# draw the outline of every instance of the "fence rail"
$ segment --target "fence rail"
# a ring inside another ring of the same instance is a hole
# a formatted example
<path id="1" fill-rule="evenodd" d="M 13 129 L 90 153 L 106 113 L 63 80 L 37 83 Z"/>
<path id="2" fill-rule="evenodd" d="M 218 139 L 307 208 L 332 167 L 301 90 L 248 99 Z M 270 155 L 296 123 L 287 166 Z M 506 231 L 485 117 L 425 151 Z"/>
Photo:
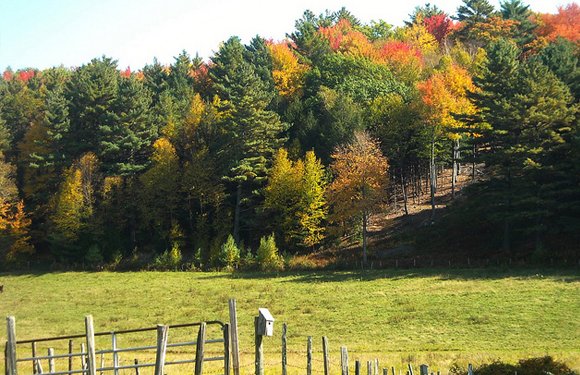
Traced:
<path id="1" fill-rule="evenodd" d="M 217 320 L 202 322 L 168 325 L 159 325 L 152 327 L 114 331 L 94 332 L 93 319 L 89 314 L 85 319 L 85 333 L 70 335 L 21 340 L 16 340 L 16 322 L 14 317 L 7 317 L 7 329 L 8 335 L 5 350 L 5 375 L 18 375 L 19 364 L 32 363 L 32 374 L 57 375 L 71 375 L 76 374 L 93 375 L 111 372 L 115 375 L 119 375 L 120 370 L 134 369 L 138 375 L 141 368 L 155 368 L 154 375 L 163 375 L 165 366 L 195 364 L 194 375 L 203 375 L 203 365 L 207 362 L 223 362 L 222 371 L 224 375 L 229 375 L 229 362 L 230 334 L 229 325 Z M 144 345 L 119 347 L 118 338 L 126 335 L 156 331 L 157 338 L 155 345 Z M 193 328 L 199 327 L 198 335 L 196 340 L 184 340 L 168 343 L 168 333 L 171 330 Z M 37 354 L 37 343 L 65 341 L 68 340 L 68 353 L 55 354 L 54 348 L 48 348 L 48 355 Z M 155 362 L 140 362 L 135 358 L 131 364 L 121 364 L 119 354 L 123 353 L 125 357 L 129 353 L 139 354 L 148 351 L 155 353 Z M 185 352 L 193 354 L 195 358 L 166 360 L 167 349 L 196 348 Z M 205 356 L 205 345 L 219 344 L 223 344 L 219 350 L 220 355 Z M 110 336 L 110 346 L 97 348 L 94 338 Z M 219 337 L 206 338 L 206 334 L 208 327 L 216 326 L 222 333 Z M 55 365 L 57 359 L 68 359 L 67 370 L 56 371 Z M 32 356 L 17 357 L 17 351 L 23 350 L 24 345 L 31 345 Z M 82 339 L 79 352 L 74 352 L 73 340 Z M 74 366 L 73 358 L 80 358 L 80 365 Z M 48 363 L 48 373 L 43 368 L 42 363 Z M 109 357 L 109 363 L 105 364 L 105 356 Z M 100 357 L 100 363 L 96 357 Z"/>

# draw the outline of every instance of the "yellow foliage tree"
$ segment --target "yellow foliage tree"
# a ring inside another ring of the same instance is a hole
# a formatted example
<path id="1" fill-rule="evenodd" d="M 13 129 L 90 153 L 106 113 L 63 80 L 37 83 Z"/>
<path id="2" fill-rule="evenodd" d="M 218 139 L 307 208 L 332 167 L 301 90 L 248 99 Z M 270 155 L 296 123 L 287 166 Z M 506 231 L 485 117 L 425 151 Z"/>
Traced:
<path id="1" fill-rule="evenodd" d="M 268 44 L 268 49 L 271 55 L 273 65 L 272 74 L 276 88 L 282 97 L 289 99 L 295 96 L 300 95 L 302 87 L 304 83 L 305 74 L 308 69 L 308 67 L 298 61 L 298 59 L 289 47 L 287 42 L 281 42 L 279 43 L 272 43 Z"/>
<path id="2" fill-rule="evenodd" d="M 313 247 L 321 242 L 324 238 L 324 229 L 323 222 L 326 218 L 327 208 L 325 197 L 325 191 L 326 183 L 324 177 L 324 167 L 313 151 L 307 152 L 304 159 L 293 162 L 288 158 L 288 152 L 284 149 L 279 149 L 275 157 L 265 190 L 265 207 L 273 212 L 275 216 L 274 223 L 281 231 L 286 242 L 293 246 Z"/>
<path id="3" fill-rule="evenodd" d="M 385 198 L 387 179 L 388 161 L 382 154 L 379 143 L 365 132 L 356 132 L 352 142 L 346 145 L 337 147 L 332 156 L 333 160 L 331 168 L 335 175 L 335 179 L 328 187 L 327 196 L 332 208 L 332 217 L 334 222 L 344 227 L 352 223 L 353 218 L 360 219 L 362 226 L 363 248 L 363 263 L 367 264 L 367 229 L 369 217 Z"/>
<path id="4" fill-rule="evenodd" d="M 174 223 L 174 217 L 178 201 L 179 172 L 179 161 L 174 147 L 168 139 L 162 137 L 155 142 L 153 146 L 154 150 L 151 159 L 152 166 L 140 177 L 143 184 L 143 197 L 142 208 L 145 218 L 149 224 L 156 231 L 160 234 L 162 238 L 169 240 L 169 233 Z"/>

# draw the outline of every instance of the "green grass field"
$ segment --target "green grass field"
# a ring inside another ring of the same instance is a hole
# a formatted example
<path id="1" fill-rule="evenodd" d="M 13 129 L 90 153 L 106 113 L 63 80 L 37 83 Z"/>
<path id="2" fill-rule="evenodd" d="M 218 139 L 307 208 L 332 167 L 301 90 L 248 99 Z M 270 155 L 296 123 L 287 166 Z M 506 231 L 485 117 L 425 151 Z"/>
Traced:
<path id="1" fill-rule="evenodd" d="M 4 284 L 4 293 L 0 294 L 0 316 L 16 316 L 18 340 L 84 332 L 84 314 L 94 315 L 96 332 L 206 320 L 228 320 L 228 297 L 237 298 L 243 373 L 253 372 L 253 319 L 259 307 L 268 307 L 276 319 L 274 337 L 265 339 L 266 363 L 270 365 L 269 373 L 278 373 L 281 323 L 288 323 L 289 362 L 293 373 L 304 373 L 307 336 L 314 336 L 315 366 L 320 367 L 321 335 L 329 338 L 333 367 L 338 372 L 339 347 L 348 346 L 350 360 L 379 358 L 381 364 L 398 366 L 409 361 L 418 364 L 424 362 L 445 370 L 454 362 L 475 364 L 497 359 L 514 362 L 518 359 L 549 354 L 578 370 L 580 366 L 580 276 L 577 270 L 469 270 L 393 270 L 362 272 L 315 272 L 277 275 L 172 272 L 98 273 L 61 273 L 20 275 L 0 274 L 0 284 Z M 6 342 L 6 328 L 0 328 L 0 342 Z M 1 373 L 4 367 L 3 350 L 0 365 Z"/>

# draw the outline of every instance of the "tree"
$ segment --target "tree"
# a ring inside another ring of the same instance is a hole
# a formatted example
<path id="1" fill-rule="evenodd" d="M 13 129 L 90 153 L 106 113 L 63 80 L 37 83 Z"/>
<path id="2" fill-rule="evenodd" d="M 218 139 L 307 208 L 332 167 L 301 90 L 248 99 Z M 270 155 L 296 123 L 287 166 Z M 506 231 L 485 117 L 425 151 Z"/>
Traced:
<path id="1" fill-rule="evenodd" d="M 461 26 L 457 33 L 460 40 L 464 42 L 469 42 L 469 44 L 473 44 L 473 43 L 481 45 L 481 43 L 477 41 L 477 37 L 472 34 L 472 29 L 479 24 L 486 23 L 491 17 L 495 15 L 495 8 L 486 0 L 463 0 L 463 4 L 457 9 L 457 14 L 454 18 L 459 21 Z"/>
<path id="2" fill-rule="evenodd" d="M 49 239 L 53 246 L 53 254 L 61 261 L 79 261 L 83 259 L 86 252 L 90 247 L 94 238 L 93 217 L 96 198 L 96 186 L 100 180 L 98 176 L 98 159 L 94 153 L 86 153 L 64 172 L 64 178 L 54 198 L 52 215 L 50 216 L 51 228 Z"/>
<path id="3" fill-rule="evenodd" d="M 276 113 L 267 109 L 273 97 L 266 85 L 256 74 L 252 66 L 243 59 L 244 49 L 237 37 L 233 37 L 223 44 L 214 57 L 210 75 L 214 81 L 214 89 L 220 100 L 218 107 L 220 114 L 220 124 L 224 145 L 222 154 L 223 162 L 226 167 L 225 180 L 235 185 L 235 200 L 233 237 L 238 242 L 240 238 L 240 227 L 242 208 L 251 197 L 246 190 L 254 191 L 265 182 L 269 165 L 269 161 L 274 153 L 282 144 L 283 140 L 282 131 L 286 128 Z"/>
<path id="4" fill-rule="evenodd" d="M 558 6 L 558 14 L 540 14 L 539 17 L 541 21 L 540 25 L 536 30 L 539 36 L 544 37 L 550 41 L 552 41 L 560 37 L 564 38 L 576 43 L 580 40 L 580 6 L 576 3 L 571 3 L 565 6 Z"/>
<path id="5" fill-rule="evenodd" d="M 543 49 L 539 53 L 535 58 L 537 58 L 545 65 L 563 82 L 567 84 L 577 101 L 580 97 L 580 72 L 577 67 L 578 63 L 577 45 L 567 39 L 561 38 L 557 38 L 556 40 L 550 43 Z"/>
<path id="6" fill-rule="evenodd" d="M 503 19 L 514 20 L 518 22 L 512 30 L 511 38 L 512 36 L 520 48 L 527 49 L 528 47 L 535 37 L 533 32 L 537 26 L 531 21 L 532 13 L 528 5 L 524 5 L 520 0 L 507 0 L 500 3 L 500 12 Z"/>
<path id="7" fill-rule="evenodd" d="M 176 211 L 178 206 L 179 198 L 178 194 L 179 180 L 180 175 L 179 162 L 175 149 L 168 139 L 164 138 L 160 138 L 153 145 L 154 150 L 151 159 L 151 166 L 140 178 L 143 185 L 143 200 L 141 210 L 143 211 L 146 222 L 146 227 L 151 229 L 157 234 L 157 238 L 163 239 L 161 250 L 167 249 L 170 245 L 168 236 L 172 227 L 176 219 Z"/>
<path id="8" fill-rule="evenodd" d="M 307 152 L 303 160 L 293 162 L 288 159 L 288 152 L 284 149 L 279 149 L 275 157 L 268 178 L 268 183 L 264 190 L 265 197 L 264 208 L 272 212 L 272 226 L 289 247 L 295 249 L 299 247 L 312 247 L 320 243 L 324 237 L 324 231 L 323 222 L 326 218 L 327 210 L 325 195 L 326 182 L 324 176 L 324 168 L 321 163 L 316 157 L 313 151 Z"/>
<path id="9" fill-rule="evenodd" d="M 353 218 L 361 220 L 363 244 L 363 263 L 367 265 L 367 228 L 369 216 L 384 199 L 387 177 L 387 171 L 388 165 L 387 160 L 382 154 L 379 143 L 364 132 L 357 132 L 352 142 L 346 145 L 337 147 L 332 156 L 333 160 L 331 168 L 335 176 L 334 180 L 328 187 L 327 196 L 332 208 L 332 219 L 341 226 L 348 225 Z"/>

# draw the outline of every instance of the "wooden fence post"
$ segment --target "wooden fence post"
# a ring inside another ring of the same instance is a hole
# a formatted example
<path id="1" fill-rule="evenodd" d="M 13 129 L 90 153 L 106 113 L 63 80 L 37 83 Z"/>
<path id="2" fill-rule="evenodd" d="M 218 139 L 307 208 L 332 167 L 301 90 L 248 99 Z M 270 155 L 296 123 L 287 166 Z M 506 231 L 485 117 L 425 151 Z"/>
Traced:
<path id="1" fill-rule="evenodd" d="M 72 358 L 73 350 L 73 340 L 69 340 L 68 347 L 68 352 L 69 356 L 68 359 L 68 371 L 72 371 L 73 369 L 73 356 Z"/>
<path id="2" fill-rule="evenodd" d="M 195 370 L 195 375 L 202 375 L 203 370 L 204 352 L 205 343 L 206 337 L 206 323 L 202 322 L 198 333 L 196 349 Z M 164 375 L 162 373 L 155 375 Z"/>
<path id="3" fill-rule="evenodd" d="M 324 370 L 324 375 L 329 375 L 330 365 L 329 357 L 328 338 L 325 336 L 323 336 L 322 339 L 323 352 Z"/>
<path id="4" fill-rule="evenodd" d="M 135 370 L 135 375 L 140 375 L 140 371 L 138 366 L 139 364 L 138 359 L 135 358 L 134 360 Z"/>
<path id="5" fill-rule="evenodd" d="M 392 375 L 396 375 L 395 368 L 393 365 L 391 368 Z"/>
<path id="6" fill-rule="evenodd" d="M 87 315 L 85 318 L 86 340 L 87 350 L 88 375 L 96 375 L 96 364 L 95 343 L 94 328 L 93 319 L 92 315 Z"/>
<path id="7" fill-rule="evenodd" d="M 154 375 L 164 375 L 164 369 L 168 336 L 168 331 L 169 327 L 166 325 L 157 325 L 157 342 L 156 351 L 155 370 Z M 198 364 L 196 359 L 196 371 Z"/>
<path id="8" fill-rule="evenodd" d="M 379 375 L 379 363 L 378 359 L 375 359 L 374 364 L 374 375 Z"/>
<path id="9" fill-rule="evenodd" d="M 472 364 L 468 364 L 468 375 L 473 375 L 473 369 Z M 510 260 L 511 262 L 511 259 Z"/>
<path id="10" fill-rule="evenodd" d="M 240 375 L 239 349 L 238 338 L 237 311 L 236 313 L 236 299 L 230 299 L 229 302 L 230 327 L 231 333 L 231 345 L 232 355 L 233 375 Z"/>
<path id="11" fill-rule="evenodd" d="M 51 373 L 55 372 L 55 366 L 54 353 L 54 349 L 52 348 L 48 348 L 48 354 L 49 372 Z"/>
<path id="12" fill-rule="evenodd" d="M 388 368 L 383 368 L 383 370 L 382 374 L 384 375 L 388 375 Z"/>
<path id="13" fill-rule="evenodd" d="M 254 321 L 255 327 L 255 375 L 264 375 L 263 342 L 263 336 L 259 334 L 258 328 L 259 324 L 259 318 L 256 316 Z"/>
<path id="14" fill-rule="evenodd" d="M 226 323 L 223 327 L 224 349 L 224 374 L 226 375 L 230 375 L 230 325 Z"/>
<path id="15" fill-rule="evenodd" d="M 31 346 L 32 356 L 34 358 L 36 357 L 37 349 L 36 342 L 32 342 Z M 37 368 L 36 364 L 37 360 L 33 358 L 32 362 L 33 370 L 33 374 L 37 374 Z"/>
<path id="16" fill-rule="evenodd" d="M 423 364 L 421 365 L 420 366 L 420 375 L 429 375 L 428 369 L 428 365 L 424 364 Z"/>
<path id="17" fill-rule="evenodd" d="M 307 341 L 307 375 L 312 375 L 312 336 L 308 336 Z"/>
<path id="18" fill-rule="evenodd" d="M 412 366 L 409 362 L 408 367 L 409 375 L 414 375 L 412 367 Z"/>
<path id="19" fill-rule="evenodd" d="M 8 316 L 7 319 L 7 342 L 6 367 L 6 371 L 8 375 L 17 375 L 16 344 L 16 325 L 14 316 Z"/>
<path id="20" fill-rule="evenodd" d="M 282 329 L 282 359 L 282 375 L 287 375 L 287 324 L 283 322 Z"/>
<path id="21" fill-rule="evenodd" d="M 361 369 L 360 370 L 361 365 L 360 360 L 356 360 L 355 363 L 355 375 L 361 375 L 360 371 Z"/>
<path id="22" fill-rule="evenodd" d="M 367 361 L 367 375 L 373 375 L 372 370 L 373 366 L 372 365 L 372 361 Z"/>
<path id="23" fill-rule="evenodd" d="M 347 348 L 348 347 L 345 346 L 341 347 L 341 371 L 342 375 L 348 375 L 349 371 L 348 364 L 348 353 Z"/>

